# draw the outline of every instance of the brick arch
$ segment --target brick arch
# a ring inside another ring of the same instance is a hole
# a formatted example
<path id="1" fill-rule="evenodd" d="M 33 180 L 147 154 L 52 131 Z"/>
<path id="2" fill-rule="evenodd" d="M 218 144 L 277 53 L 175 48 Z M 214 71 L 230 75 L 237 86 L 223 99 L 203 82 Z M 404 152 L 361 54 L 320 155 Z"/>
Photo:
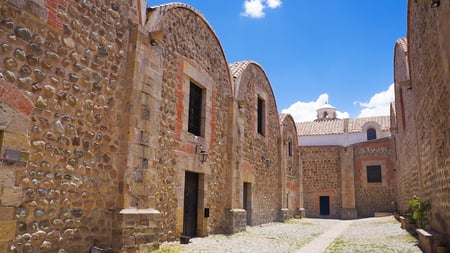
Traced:
<path id="1" fill-rule="evenodd" d="M 31 113 L 34 107 L 34 106 L 31 100 L 27 97 L 18 89 L 5 80 L 0 78 L 0 102 L 4 103 L 8 105 L 29 117 Z"/>

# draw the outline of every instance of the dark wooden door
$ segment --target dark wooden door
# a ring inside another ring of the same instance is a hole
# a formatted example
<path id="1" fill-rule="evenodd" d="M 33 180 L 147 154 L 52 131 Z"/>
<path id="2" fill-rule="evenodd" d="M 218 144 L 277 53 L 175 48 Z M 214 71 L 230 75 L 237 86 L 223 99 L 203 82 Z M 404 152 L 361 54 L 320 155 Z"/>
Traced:
<path id="1" fill-rule="evenodd" d="M 197 235 L 197 226 L 198 198 L 198 194 L 199 174 L 190 172 L 186 172 L 185 179 L 184 202 L 183 234 L 184 235 L 194 237 Z"/>
<path id="2" fill-rule="evenodd" d="M 247 225 L 251 225 L 251 184 L 249 183 L 244 183 L 243 188 L 243 206 L 246 211 Z"/>
<path id="3" fill-rule="evenodd" d="M 320 196 L 320 215 L 330 215 L 330 200 L 329 196 Z"/>

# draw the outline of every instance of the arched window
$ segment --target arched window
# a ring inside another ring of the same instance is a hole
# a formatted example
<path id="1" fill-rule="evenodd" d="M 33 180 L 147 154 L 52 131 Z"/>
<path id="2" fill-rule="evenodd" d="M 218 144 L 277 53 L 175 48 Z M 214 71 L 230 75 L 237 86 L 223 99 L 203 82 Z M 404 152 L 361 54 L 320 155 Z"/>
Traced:
<path id="1" fill-rule="evenodd" d="M 367 129 L 367 140 L 373 140 L 377 138 L 376 134 L 376 130 L 374 128 L 371 128 Z"/>

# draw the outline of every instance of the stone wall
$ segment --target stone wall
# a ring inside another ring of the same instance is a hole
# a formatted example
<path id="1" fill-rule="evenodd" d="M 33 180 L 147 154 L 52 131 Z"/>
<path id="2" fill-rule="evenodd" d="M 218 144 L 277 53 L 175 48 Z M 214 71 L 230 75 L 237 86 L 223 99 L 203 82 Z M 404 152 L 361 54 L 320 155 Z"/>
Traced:
<path id="1" fill-rule="evenodd" d="M 425 201 L 431 201 L 432 207 L 430 218 L 431 225 L 433 230 L 446 234 L 449 242 L 448 236 L 450 215 L 450 201 L 447 194 L 450 190 L 449 157 L 449 130 L 450 124 L 448 115 L 449 101 L 449 95 L 450 31 L 449 27 L 450 5 L 448 0 L 442 0 L 438 8 L 431 8 L 429 4 L 409 0 L 408 7 L 408 43 L 409 73 L 411 89 L 401 92 L 397 89 L 396 97 L 405 92 L 409 92 L 408 97 L 403 100 L 410 105 L 399 110 L 406 115 L 411 115 L 411 121 L 400 124 L 403 117 L 399 119 L 399 128 L 396 137 L 397 164 L 398 168 L 402 172 L 399 178 L 398 192 L 400 209 L 405 211 L 407 203 L 411 198 L 410 194 L 415 194 Z M 404 75 L 404 67 L 400 64 L 395 65 L 395 74 Z M 400 100 L 395 102 L 397 111 L 401 108 Z M 396 80 L 396 87 L 401 86 L 400 78 Z M 417 165 L 410 166 L 413 159 Z M 410 186 L 414 192 L 410 192 Z"/>
<path id="2" fill-rule="evenodd" d="M 350 219 L 360 217 L 370 217 L 374 216 L 375 212 L 392 212 L 395 199 L 394 182 L 393 144 L 391 138 L 386 138 L 355 144 L 347 147 L 333 146 L 323 146 L 299 147 L 303 176 L 304 205 L 307 217 L 324 217 L 320 212 L 320 205 L 319 200 L 320 196 L 328 196 L 330 200 L 330 215 L 325 217 L 333 217 L 345 219 Z M 366 169 L 368 165 L 380 165 L 382 170 L 382 183 L 368 183 Z"/>
<path id="3" fill-rule="evenodd" d="M 357 212 L 359 217 L 373 217 L 376 212 L 393 212 L 395 207 L 394 178 L 393 147 L 392 140 L 385 137 L 384 139 L 374 140 L 353 145 L 355 178 L 355 196 Z M 381 171 L 382 179 L 380 183 L 375 183 L 367 182 L 367 166 L 371 165 L 381 166 Z"/>
<path id="4" fill-rule="evenodd" d="M 29 159 L 25 167 L 2 167 L 2 171 L 12 171 L 16 178 L 4 183 L 9 187 L 21 187 L 24 200 L 16 204 L 3 200 L 1 205 L 6 209 L 5 215 L 9 217 L 12 209 L 17 222 L 16 231 L 6 230 L 9 240 L 14 233 L 12 247 L 19 251 L 29 252 L 34 251 L 45 252 L 60 249 L 64 252 L 86 252 L 91 244 L 111 245 L 112 214 L 118 208 L 119 168 L 115 156 L 120 150 L 121 135 L 118 129 L 126 108 L 126 86 L 123 81 L 128 43 L 128 25 L 138 20 L 132 2 L 94 1 L 19 1 L 9 0 L 0 2 L 0 53 L 1 90 L 13 85 L 18 95 L 27 97 L 33 105 L 27 130 L 29 143 Z"/>
<path id="5" fill-rule="evenodd" d="M 395 89 L 395 110 L 396 124 L 393 130 L 396 160 L 395 159 L 396 175 L 396 193 L 397 209 L 403 213 L 407 211 L 408 207 L 408 203 L 412 198 L 413 195 L 418 194 L 419 190 L 419 185 L 421 180 L 419 175 L 420 171 L 420 165 L 417 139 L 415 133 L 415 123 L 414 118 L 415 106 L 413 102 L 413 93 L 410 78 L 408 50 L 408 41 L 404 38 L 397 41 L 395 48 L 395 57 L 394 61 L 395 67 L 394 73 Z"/>
<path id="6" fill-rule="evenodd" d="M 302 164 L 303 173 L 304 205 L 307 217 L 321 217 L 320 215 L 319 196 L 329 196 L 330 202 L 330 217 L 339 218 L 340 216 L 340 210 L 342 206 L 341 201 L 341 170 L 340 151 L 343 147 L 335 146 L 313 146 L 309 147 L 299 147 L 300 153 L 300 161 Z"/>
<path id="7" fill-rule="evenodd" d="M 244 182 L 251 183 L 251 199 L 249 204 L 251 213 L 247 222 L 252 225 L 256 225 L 278 220 L 281 210 L 283 197 L 281 197 L 281 170 L 280 147 L 281 139 L 279 119 L 273 93 L 269 82 L 261 67 L 257 64 L 253 62 L 243 62 L 242 67 L 243 71 L 237 78 L 235 86 L 238 91 L 237 99 L 246 103 L 242 106 L 238 115 L 240 123 L 239 128 L 241 142 L 238 143 L 240 171 L 241 188 Z M 258 133 L 257 128 L 257 103 L 258 97 L 264 101 L 264 129 L 263 134 Z"/>
<path id="8" fill-rule="evenodd" d="M 282 206 L 289 210 L 288 217 L 292 218 L 294 214 L 299 214 L 300 209 L 303 208 L 303 201 L 301 195 L 303 185 L 301 171 L 298 162 L 299 161 L 297 149 L 298 145 L 298 141 L 296 127 L 294 120 L 291 115 L 280 115 L 282 137 L 283 141 L 282 146 L 282 172 L 284 188 L 285 188 L 282 194 L 283 198 Z"/>
<path id="9" fill-rule="evenodd" d="M 210 209 L 210 217 L 198 216 L 198 226 L 197 235 L 203 236 L 212 233 L 225 232 L 226 216 L 226 210 L 231 207 L 230 189 L 227 185 L 230 165 L 228 149 L 230 125 L 232 121 L 231 113 L 228 109 L 232 104 L 231 84 L 228 65 L 219 42 L 214 32 L 205 19 L 195 9 L 183 4 L 169 4 L 152 9 L 148 13 L 148 21 L 145 26 L 146 31 L 164 31 L 164 36 L 156 47 L 159 53 L 153 57 L 161 59 L 162 67 L 162 81 L 160 102 L 158 107 L 164 116 L 160 118 L 158 137 L 158 148 L 155 152 L 155 162 L 149 167 L 155 176 L 154 186 L 151 190 L 154 195 L 154 208 L 161 212 L 160 240 L 174 241 L 183 233 L 184 180 L 186 171 L 198 173 L 201 179 L 200 185 L 198 211 L 202 214 L 205 207 Z M 205 92 L 204 101 L 204 112 L 201 136 L 196 136 L 188 131 L 189 85 L 191 81 L 202 88 Z M 209 153 L 208 160 L 204 163 L 200 163 L 196 152 L 198 144 Z M 149 82 L 150 87 L 155 83 Z"/>

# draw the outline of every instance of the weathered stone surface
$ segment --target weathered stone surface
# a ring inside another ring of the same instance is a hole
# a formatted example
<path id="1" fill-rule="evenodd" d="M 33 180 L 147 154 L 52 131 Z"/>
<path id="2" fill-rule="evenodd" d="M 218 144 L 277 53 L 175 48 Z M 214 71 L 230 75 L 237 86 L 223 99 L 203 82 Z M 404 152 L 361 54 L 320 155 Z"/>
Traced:
<path id="1" fill-rule="evenodd" d="M 14 57 L 19 60 L 23 61 L 27 58 L 26 57 L 25 51 L 19 48 L 17 48 L 14 52 Z"/>
<path id="2" fill-rule="evenodd" d="M 0 241 L 6 241 L 14 239 L 15 235 L 16 227 L 16 223 L 13 219 L 13 221 L 9 220 L 10 221 L 0 221 Z"/>
<path id="3" fill-rule="evenodd" d="M 24 27 L 17 27 L 15 30 L 15 32 L 16 36 L 26 41 L 29 41 L 31 39 L 32 35 L 31 31 L 28 29 Z"/>
<path id="4" fill-rule="evenodd" d="M 396 123 L 395 128 L 396 167 L 398 208 L 402 213 L 407 212 L 409 202 L 415 194 L 424 201 L 432 201 L 430 229 L 442 233 L 449 233 L 450 224 L 446 221 L 450 220 L 450 201 L 448 193 L 450 179 L 449 168 L 449 134 L 450 120 L 448 116 L 450 75 L 448 66 L 450 61 L 450 31 L 448 22 L 450 15 L 448 4 L 442 4 L 437 8 L 430 8 L 425 4 L 412 1 L 408 4 L 408 38 L 398 40 L 395 49 L 394 67 L 395 79 L 395 110 L 393 110 L 392 121 Z M 450 244 L 450 239 L 447 234 L 445 241 Z"/>
<path id="5" fill-rule="evenodd" d="M 200 235 L 223 232 L 227 223 L 224 207 L 242 207 L 243 182 L 249 183 L 256 191 L 253 196 L 251 223 L 256 224 L 276 220 L 287 198 L 279 194 L 289 190 L 282 187 L 280 145 L 283 141 L 279 126 L 278 113 L 268 79 L 258 65 L 251 65 L 242 79 L 250 87 L 239 95 L 239 100 L 248 101 L 249 107 L 236 109 L 229 67 L 216 36 L 198 13 L 186 6 L 169 5 L 150 11 L 147 26 L 138 25 L 137 1 L 112 1 L 58 0 L 56 8 L 47 1 L 10 1 L 2 10 L 0 21 L 0 61 L 3 78 L 22 96 L 32 101 L 30 108 L 19 112 L 30 117 L 25 129 L 29 146 L 20 147 L 30 152 L 26 165 L 14 165 L 17 173 L 8 187 L 4 186 L 0 209 L 7 203 L 17 208 L 13 222 L 0 226 L 0 238 L 5 238 L 24 252 L 44 251 L 55 252 L 88 252 L 88 246 L 95 242 L 111 246 L 118 252 L 127 246 L 136 250 L 142 244 L 177 239 L 182 231 L 185 171 L 191 171 L 199 174 L 202 206 L 210 208 L 211 217 L 198 220 Z M 424 78 L 414 77 L 424 84 L 427 97 L 439 97 L 435 103 L 415 93 L 417 104 L 405 103 L 410 108 L 420 108 L 418 112 L 406 114 L 414 118 L 418 127 L 432 121 L 430 133 L 417 135 L 421 153 L 437 159 L 420 158 L 424 180 L 432 182 L 439 175 L 437 183 L 444 186 L 447 178 L 443 156 L 448 138 L 442 132 L 449 120 L 439 117 L 433 121 L 433 115 L 447 116 L 438 103 L 445 104 L 448 94 L 443 81 L 431 86 Z M 188 96 L 186 86 L 193 79 L 205 90 L 206 102 L 202 136 L 196 136 L 187 130 Z M 265 135 L 255 132 L 254 106 L 259 95 L 265 98 L 267 113 Z M 431 48 L 443 48 L 432 41 L 443 41 L 430 36 L 428 50 L 420 51 L 418 45 L 411 47 L 411 60 L 419 54 L 427 59 L 426 66 L 436 66 Z M 411 190 L 425 189 L 427 195 L 433 196 L 439 214 L 449 205 L 443 193 L 431 193 L 431 186 L 412 183 Z M 118 211 L 131 206 L 158 208 L 161 213 L 121 217 Z M 156 47 L 149 44 L 148 29 L 155 25 L 165 28 L 164 38 Z M 286 179 L 294 189 L 299 176 L 294 159 L 285 163 L 292 169 L 286 172 Z M 400 140 L 402 157 L 420 157 L 405 147 L 414 146 L 413 135 Z M 208 160 L 201 164 L 195 152 L 194 140 L 199 141 L 209 154 Z M 415 172 L 419 163 L 403 160 L 398 168 L 412 167 Z M 333 168 L 338 165 L 335 151 L 323 155 L 329 157 Z M 399 173 L 407 178 L 403 182 L 413 182 L 416 174 L 408 175 L 409 171 Z M 411 15 L 412 25 L 422 20 L 414 11 Z M 362 188 L 360 197 L 374 196 L 373 192 Z M 449 20 L 445 13 L 438 13 L 431 18 Z M 409 189 L 398 194 L 404 205 Z M 335 174 L 327 180 L 332 184 L 338 181 L 339 175 Z M 241 214 L 232 222 L 242 222 L 245 216 Z M 426 75 L 438 80 L 446 75 Z M 378 151 L 367 149 L 361 155 Z M 271 161 L 267 166 L 262 156 Z M 445 21 L 440 31 L 446 31 Z M 442 220 L 450 220 L 445 213 Z M 424 66 L 414 66 L 422 71 Z M 443 67 L 441 73 L 449 72 Z M 311 193 L 305 189 L 305 196 Z"/>
<path id="6" fill-rule="evenodd" d="M 15 59 L 13 58 L 7 58 L 5 59 L 4 60 L 4 67 L 9 70 L 15 70 L 18 66 L 18 65 Z"/>

